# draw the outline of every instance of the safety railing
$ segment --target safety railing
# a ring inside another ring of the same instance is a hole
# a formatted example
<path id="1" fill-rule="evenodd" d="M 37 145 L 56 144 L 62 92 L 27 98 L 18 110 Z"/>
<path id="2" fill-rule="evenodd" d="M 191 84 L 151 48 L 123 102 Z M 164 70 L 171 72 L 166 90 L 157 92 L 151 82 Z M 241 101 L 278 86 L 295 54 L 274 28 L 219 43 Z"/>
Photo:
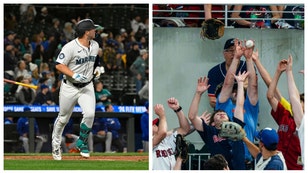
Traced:
<path id="1" fill-rule="evenodd" d="M 292 18 L 288 18 L 284 17 L 279 19 L 268 18 L 259 16 L 256 18 L 251 17 L 247 18 L 233 18 L 230 14 L 234 12 L 246 12 L 248 11 L 240 10 L 229 10 L 227 6 L 231 4 L 225 4 L 224 10 L 213 10 L 211 11 L 212 15 L 216 13 L 224 14 L 223 15 L 223 17 L 219 17 L 216 19 L 222 20 L 226 24 L 229 22 L 227 21 L 246 20 L 253 21 L 278 20 L 295 21 L 304 22 L 304 4 L 284 4 L 290 6 L 298 7 L 299 8 L 294 8 L 291 10 L 277 11 L 265 10 L 267 11 L 261 10 L 263 11 L 254 10 L 250 12 L 261 14 L 272 13 L 291 14 Z M 204 14 L 204 10 L 193 10 L 175 9 L 169 8 L 171 9 L 153 9 L 153 18 L 152 16 L 153 21 L 158 20 L 174 19 L 187 20 L 205 20 Z M 187 15 L 182 15 L 179 13 L 199 13 L 198 18 L 195 14 L 194 17 L 190 17 L 186 14 Z M 202 6 L 205 4 L 182 4 L 185 5 L 198 5 Z M 227 25 L 225 27 L 232 27 L 231 25 Z M 266 6 L 272 5 L 270 4 L 266 4 Z M 215 5 L 221 5 L 219 4 L 212 4 Z M 253 4 L 248 4 L 251 5 L 255 5 Z M 285 5 L 283 4 L 278 4 L 281 5 Z M 164 13 L 165 15 L 160 15 L 163 14 Z"/>
<path id="2" fill-rule="evenodd" d="M 192 165 L 193 159 L 191 158 L 196 157 L 197 157 L 197 164 L 198 162 L 197 169 L 200 170 L 201 170 L 201 166 L 203 166 L 201 164 L 202 158 L 200 157 L 204 156 L 207 158 L 205 159 L 204 160 L 204 161 L 209 159 L 210 157 L 210 153 L 189 153 L 188 156 L 188 161 L 189 161 L 188 165 L 188 169 L 190 170 L 192 169 Z"/>

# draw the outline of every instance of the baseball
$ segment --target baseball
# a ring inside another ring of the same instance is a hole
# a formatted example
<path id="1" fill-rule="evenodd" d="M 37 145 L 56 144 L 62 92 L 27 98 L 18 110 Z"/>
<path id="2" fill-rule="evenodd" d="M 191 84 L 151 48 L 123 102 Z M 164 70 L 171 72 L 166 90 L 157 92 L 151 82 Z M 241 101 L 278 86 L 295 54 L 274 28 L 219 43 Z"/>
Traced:
<path id="1" fill-rule="evenodd" d="M 253 41 L 251 40 L 247 40 L 246 43 L 246 47 L 249 48 L 253 47 L 254 45 Z"/>

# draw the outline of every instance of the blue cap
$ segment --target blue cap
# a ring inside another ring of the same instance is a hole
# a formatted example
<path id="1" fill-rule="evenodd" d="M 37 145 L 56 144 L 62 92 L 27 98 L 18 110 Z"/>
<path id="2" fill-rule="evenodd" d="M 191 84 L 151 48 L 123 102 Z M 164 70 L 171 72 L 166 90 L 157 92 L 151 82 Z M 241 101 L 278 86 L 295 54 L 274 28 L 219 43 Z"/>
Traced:
<path id="1" fill-rule="evenodd" d="M 24 107 L 24 112 L 30 112 L 31 111 L 30 107 Z"/>
<path id="2" fill-rule="evenodd" d="M 229 39 L 225 42 L 224 49 L 225 50 L 231 47 L 232 46 L 234 46 L 234 42 L 235 38 L 231 38 Z"/>
<path id="3" fill-rule="evenodd" d="M 47 86 L 48 85 L 42 84 L 40 88 L 41 90 L 46 88 L 50 88 Z"/>
<path id="4" fill-rule="evenodd" d="M 46 71 L 46 70 L 42 72 L 42 75 L 45 75 L 50 73 L 50 71 Z"/>
<path id="5" fill-rule="evenodd" d="M 279 140 L 278 134 L 277 134 L 276 130 L 275 130 L 271 128 L 267 127 L 263 129 L 258 133 L 257 137 L 264 145 L 266 149 L 271 150 L 275 150 L 277 149 L 277 145 Z"/>
<path id="6" fill-rule="evenodd" d="M 98 112 L 102 112 L 104 110 L 99 106 L 95 108 L 97 109 L 94 111 Z"/>

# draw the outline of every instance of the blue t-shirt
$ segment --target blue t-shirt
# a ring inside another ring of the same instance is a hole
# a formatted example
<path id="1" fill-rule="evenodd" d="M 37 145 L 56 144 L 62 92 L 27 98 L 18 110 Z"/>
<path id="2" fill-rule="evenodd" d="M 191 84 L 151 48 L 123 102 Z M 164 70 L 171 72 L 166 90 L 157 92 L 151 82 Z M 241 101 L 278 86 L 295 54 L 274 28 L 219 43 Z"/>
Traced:
<path id="1" fill-rule="evenodd" d="M 244 128 L 247 137 L 250 141 L 254 141 L 254 139 L 256 132 L 258 119 L 259 109 L 259 103 L 258 101 L 256 105 L 252 105 L 250 102 L 248 95 L 246 95 L 246 98 L 244 102 L 244 123 L 246 124 Z M 223 110 L 226 112 L 230 120 L 233 121 L 234 114 L 234 110 L 236 105 L 233 103 L 231 98 L 229 98 L 226 102 L 222 103 L 216 102 L 216 106 L 215 109 L 218 110 L 218 109 Z M 246 160 L 252 161 L 252 157 L 245 144 L 245 156 Z M 218 95 L 218 99 L 220 96 L 221 95 Z"/>
<path id="2" fill-rule="evenodd" d="M 29 134 L 29 119 L 26 117 L 20 117 L 17 122 L 17 130 L 20 136 L 21 136 L 25 133 Z M 36 120 L 34 120 L 34 130 L 36 135 L 39 134 L 39 130 L 38 125 Z"/>
<path id="3" fill-rule="evenodd" d="M 103 118 L 95 118 L 93 123 L 92 130 L 92 134 L 95 135 L 100 131 L 105 131 L 106 133 L 108 129 L 107 128 L 107 124 L 106 126 L 107 121 L 104 121 Z"/>
<path id="4" fill-rule="evenodd" d="M 105 124 L 107 129 L 106 131 L 108 131 L 112 132 L 112 138 L 115 139 L 119 138 L 119 133 L 117 132 L 121 129 L 121 125 L 120 122 L 118 118 L 102 118 L 101 121 L 101 123 Z"/>

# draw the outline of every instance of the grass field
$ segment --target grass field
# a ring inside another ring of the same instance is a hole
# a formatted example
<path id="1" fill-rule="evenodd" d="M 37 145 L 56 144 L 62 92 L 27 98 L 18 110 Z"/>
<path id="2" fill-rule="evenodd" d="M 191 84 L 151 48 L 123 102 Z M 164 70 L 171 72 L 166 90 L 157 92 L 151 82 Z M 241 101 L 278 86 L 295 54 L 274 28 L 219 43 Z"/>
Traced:
<path id="1" fill-rule="evenodd" d="M 50 153 L 30 154 L 4 154 L 4 170 L 149 170 L 148 153 L 114 153 L 110 154 L 100 153 L 93 153 L 89 159 L 85 159 L 80 157 L 78 153 L 63 154 L 63 160 L 59 161 L 53 160 Z"/>

